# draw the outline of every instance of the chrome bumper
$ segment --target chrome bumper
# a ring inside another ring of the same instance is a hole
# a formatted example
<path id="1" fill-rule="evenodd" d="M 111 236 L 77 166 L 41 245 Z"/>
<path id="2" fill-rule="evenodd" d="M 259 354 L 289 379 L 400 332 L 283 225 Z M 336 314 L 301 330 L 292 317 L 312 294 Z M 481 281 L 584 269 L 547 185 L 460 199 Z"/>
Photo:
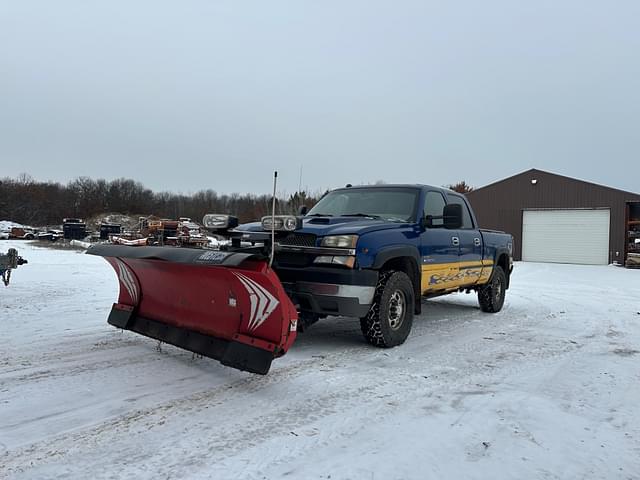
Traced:
<path id="1" fill-rule="evenodd" d="M 295 289 L 298 293 L 308 293 L 314 295 L 357 299 L 359 304 L 364 305 L 371 305 L 375 292 L 375 287 L 371 286 L 348 285 L 338 284 L 319 283 L 309 282 L 296 282 Z"/>

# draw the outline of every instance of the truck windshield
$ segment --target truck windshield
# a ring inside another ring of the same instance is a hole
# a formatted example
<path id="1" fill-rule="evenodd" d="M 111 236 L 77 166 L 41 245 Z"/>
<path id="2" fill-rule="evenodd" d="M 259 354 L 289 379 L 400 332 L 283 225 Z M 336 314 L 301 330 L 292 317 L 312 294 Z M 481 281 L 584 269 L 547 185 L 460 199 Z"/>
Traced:
<path id="1" fill-rule="evenodd" d="M 398 188 L 386 188 L 377 187 L 373 188 L 357 188 L 336 190 L 327 194 L 308 212 L 307 216 L 356 216 L 378 218 L 390 221 L 410 221 L 415 218 L 415 214 L 419 193 L 418 189 Z"/>

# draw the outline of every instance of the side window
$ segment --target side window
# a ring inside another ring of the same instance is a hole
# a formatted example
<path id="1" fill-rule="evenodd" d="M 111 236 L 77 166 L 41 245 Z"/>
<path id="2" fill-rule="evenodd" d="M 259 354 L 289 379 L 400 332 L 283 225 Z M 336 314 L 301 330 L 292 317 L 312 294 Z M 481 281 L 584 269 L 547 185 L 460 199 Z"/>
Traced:
<path id="1" fill-rule="evenodd" d="M 424 214 L 426 216 L 442 217 L 443 213 L 443 209 L 445 205 L 445 200 L 441 193 L 433 191 L 428 191 L 425 197 Z M 433 219 L 433 227 L 442 226 L 443 224 L 443 219 L 441 218 L 439 219 Z"/>
<path id="2" fill-rule="evenodd" d="M 463 198 L 457 195 L 447 194 L 448 203 L 459 204 L 462 206 L 462 210 L 463 218 L 462 227 L 460 228 L 467 229 L 473 229 L 473 224 L 469 210 L 467 205 Z"/>

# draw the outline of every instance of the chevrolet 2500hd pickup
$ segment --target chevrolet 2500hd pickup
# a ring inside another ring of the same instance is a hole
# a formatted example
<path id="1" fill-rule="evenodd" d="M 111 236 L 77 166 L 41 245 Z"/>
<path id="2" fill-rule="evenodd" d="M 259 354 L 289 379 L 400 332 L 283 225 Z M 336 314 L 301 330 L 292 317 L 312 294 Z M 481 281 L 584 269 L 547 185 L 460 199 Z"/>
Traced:
<path id="1" fill-rule="evenodd" d="M 476 291 L 483 312 L 498 312 L 502 308 L 512 272 L 512 235 L 500 232 L 481 229 L 465 196 L 450 190 L 426 185 L 377 185 L 373 186 L 351 186 L 331 191 L 303 216 L 302 227 L 289 232 L 277 231 L 275 257 L 273 267 L 287 292 L 300 312 L 299 325 L 303 328 L 328 315 L 359 317 L 361 322 L 362 333 L 369 342 L 377 346 L 390 347 L 403 343 L 411 330 L 414 315 L 421 312 L 421 297 L 432 297 L 459 291 Z M 270 217 L 264 217 L 262 224 L 246 224 L 246 231 L 269 230 Z"/>

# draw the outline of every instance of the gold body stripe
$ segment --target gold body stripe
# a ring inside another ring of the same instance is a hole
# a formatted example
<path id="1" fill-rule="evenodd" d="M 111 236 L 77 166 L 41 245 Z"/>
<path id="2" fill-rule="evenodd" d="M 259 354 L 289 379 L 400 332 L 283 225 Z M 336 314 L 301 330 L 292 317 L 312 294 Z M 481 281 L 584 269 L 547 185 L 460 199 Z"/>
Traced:
<path id="1" fill-rule="evenodd" d="M 422 266 L 421 287 L 423 293 L 427 293 L 435 291 L 454 289 L 484 284 L 489 280 L 493 269 L 493 260 L 479 260 L 474 261 L 443 263 Z"/>

